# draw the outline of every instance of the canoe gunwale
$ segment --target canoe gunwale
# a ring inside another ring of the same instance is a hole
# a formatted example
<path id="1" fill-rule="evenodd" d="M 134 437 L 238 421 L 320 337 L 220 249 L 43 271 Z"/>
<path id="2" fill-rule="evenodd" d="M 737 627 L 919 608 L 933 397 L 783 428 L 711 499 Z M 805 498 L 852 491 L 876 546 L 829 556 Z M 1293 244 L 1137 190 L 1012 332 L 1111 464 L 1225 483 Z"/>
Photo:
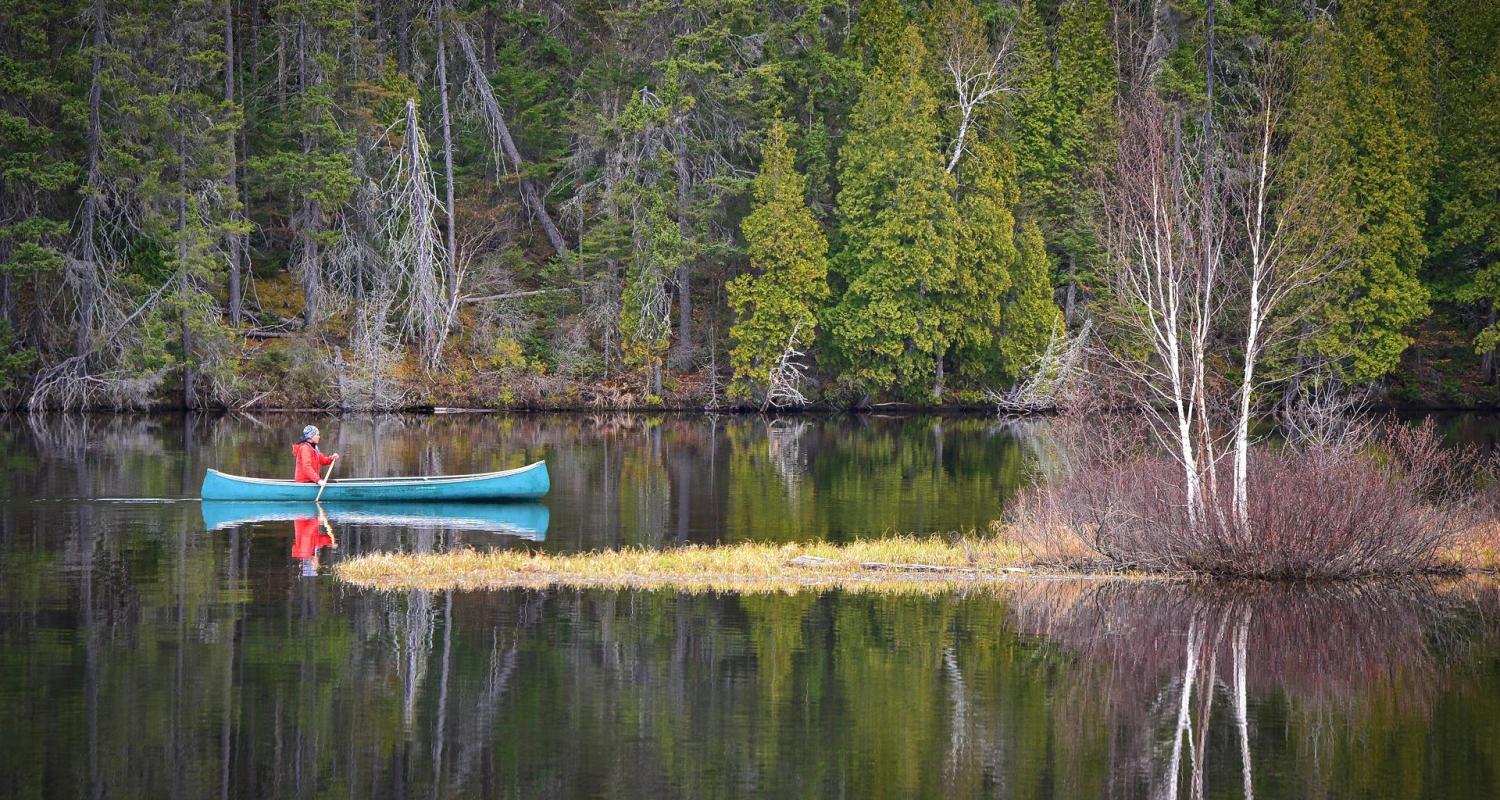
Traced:
<path id="1" fill-rule="evenodd" d="M 371 488 L 417 486 L 431 486 L 456 483 L 464 483 L 513 476 L 544 466 L 546 461 L 539 461 L 521 467 L 493 472 L 458 475 L 374 477 L 333 479 L 329 481 L 329 485 L 355 486 Z M 207 467 L 208 472 L 234 482 L 281 487 L 286 486 L 312 486 L 317 485 L 286 479 L 258 478 L 236 475 Z"/>

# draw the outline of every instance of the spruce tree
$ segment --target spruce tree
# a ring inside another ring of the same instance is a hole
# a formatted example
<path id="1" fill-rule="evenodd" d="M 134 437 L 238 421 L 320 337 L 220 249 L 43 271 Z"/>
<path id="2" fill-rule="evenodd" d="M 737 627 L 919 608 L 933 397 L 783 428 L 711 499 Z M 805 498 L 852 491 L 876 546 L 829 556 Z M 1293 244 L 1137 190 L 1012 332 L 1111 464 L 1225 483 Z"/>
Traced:
<path id="1" fill-rule="evenodd" d="M 767 133 L 761 168 L 753 184 L 753 206 L 741 225 L 752 272 L 737 277 L 727 285 L 729 304 L 737 318 L 729 333 L 734 342 L 730 355 L 733 373 L 730 395 L 745 399 L 766 388 L 767 377 L 787 347 L 803 348 L 814 340 L 817 306 L 827 295 L 827 241 L 806 203 L 806 180 L 795 168 L 795 155 L 788 143 L 787 124 L 777 119 Z"/>
<path id="2" fill-rule="evenodd" d="M 1423 225 L 1434 146 L 1430 131 L 1429 67 L 1423 53 L 1427 38 L 1424 20 L 1403 0 L 1360 0 L 1345 4 L 1334 25 L 1321 24 L 1313 35 L 1296 100 L 1296 130 L 1292 144 L 1293 170 L 1309 174 L 1326 173 L 1338 215 L 1355 230 L 1351 263 L 1331 277 L 1331 301 L 1319 308 L 1313 319 L 1312 353 L 1329 362 L 1347 380 L 1368 381 L 1392 371 L 1411 340 L 1405 330 L 1428 312 L 1428 292 L 1417 276 L 1427 254 Z"/>
<path id="3" fill-rule="evenodd" d="M 875 66 L 866 80 L 851 118 L 848 138 L 839 155 L 840 189 L 837 212 L 843 245 L 834 263 L 845 290 L 827 320 L 833 343 L 846 367 L 842 377 L 855 392 L 879 392 L 894 389 L 913 397 L 941 396 L 945 358 L 964 316 L 959 299 L 960 268 L 957 241 L 959 225 L 951 175 L 945 172 L 939 141 L 936 98 L 923 73 L 926 51 L 916 26 L 907 26 L 897 61 Z"/>

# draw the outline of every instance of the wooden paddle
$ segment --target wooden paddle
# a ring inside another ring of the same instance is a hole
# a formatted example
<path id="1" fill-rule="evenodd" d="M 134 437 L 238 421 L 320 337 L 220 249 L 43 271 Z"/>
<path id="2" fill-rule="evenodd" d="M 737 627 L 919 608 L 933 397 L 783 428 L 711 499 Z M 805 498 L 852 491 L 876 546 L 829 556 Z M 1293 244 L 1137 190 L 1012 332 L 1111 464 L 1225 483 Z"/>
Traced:
<path id="1" fill-rule="evenodd" d="M 323 480 L 320 485 L 320 488 L 315 499 L 315 503 L 320 502 L 322 495 L 332 471 L 337 462 L 336 457 L 329 465 Z"/>

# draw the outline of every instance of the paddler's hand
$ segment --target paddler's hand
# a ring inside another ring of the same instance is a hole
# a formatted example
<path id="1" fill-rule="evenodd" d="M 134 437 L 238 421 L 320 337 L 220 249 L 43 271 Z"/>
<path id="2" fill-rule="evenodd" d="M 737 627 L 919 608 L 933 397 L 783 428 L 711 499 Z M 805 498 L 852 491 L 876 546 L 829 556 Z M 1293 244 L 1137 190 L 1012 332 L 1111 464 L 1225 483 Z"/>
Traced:
<path id="1" fill-rule="evenodd" d="M 333 453 L 331 457 L 332 459 L 337 460 L 341 457 L 339 453 Z"/>

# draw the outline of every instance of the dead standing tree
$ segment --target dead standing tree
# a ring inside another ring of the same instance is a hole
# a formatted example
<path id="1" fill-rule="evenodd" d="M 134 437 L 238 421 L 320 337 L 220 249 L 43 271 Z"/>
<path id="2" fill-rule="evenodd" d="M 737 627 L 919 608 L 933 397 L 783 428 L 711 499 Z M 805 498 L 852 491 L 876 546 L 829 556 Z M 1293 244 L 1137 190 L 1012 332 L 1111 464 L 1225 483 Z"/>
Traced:
<path id="1" fill-rule="evenodd" d="M 394 271 L 394 283 L 401 291 L 402 325 L 407 335 L 418 342 L 424 364 L 430 369 L 436 366 L 447 334 L 453 298 L 448 296 L 445 288 L 451 282 L 440 277 L 449 271 L 449 255 L 439 233 L 434 212 L 442 207 L 437 197 L 430 172 L 426 140 L 418 124 L 415 100 L 407 99 L 404 117 L 387 131 L 387 139 L 400 142 L 385 182 L 389 204 L 383 224 L 389 262 Z M 402 133 L 398 141 L 390 134 L 399 127 Z"/>

